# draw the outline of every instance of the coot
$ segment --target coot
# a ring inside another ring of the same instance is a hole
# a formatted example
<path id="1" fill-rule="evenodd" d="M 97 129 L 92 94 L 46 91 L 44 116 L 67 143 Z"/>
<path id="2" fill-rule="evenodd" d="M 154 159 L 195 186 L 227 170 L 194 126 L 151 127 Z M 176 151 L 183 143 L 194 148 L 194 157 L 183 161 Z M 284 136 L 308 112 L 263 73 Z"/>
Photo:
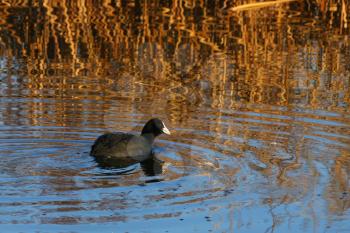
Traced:
<path id="1" fill-rule="evenodd" d="M 156 137 L 163 133 L 170 135 L 170 132 L 165 125 L 160 119 L 154 118 L 147 122 L 143 128 L 140 136 L 135 135 L 121 132 L 109 133 L 104 134 L 98 137 L 94 143 L 91 149 L 90 155 L 94 156 L 97 162 L 98 162 L 103 166 L 123 167 L 134 163 L 141 162 L 148 159 L 152 156 L 152 146 L 154 141 Z"/>

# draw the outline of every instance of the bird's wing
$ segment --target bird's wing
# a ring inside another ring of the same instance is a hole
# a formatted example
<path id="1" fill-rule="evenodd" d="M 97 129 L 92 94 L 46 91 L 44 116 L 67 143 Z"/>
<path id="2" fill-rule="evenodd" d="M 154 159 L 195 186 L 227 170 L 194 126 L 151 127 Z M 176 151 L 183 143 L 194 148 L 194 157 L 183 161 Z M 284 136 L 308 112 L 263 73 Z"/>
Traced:
<path id="1" fill-rule="evenodd" d="M 121 151 L 126 150 L 127 142 L 134 136 L 130 134 L 120 133 L 107 133 L 103 135 L 102 135 L 96 139 L 91 149 L 91 155 L 96 156 L 103 156 L 104 152 L 113 151 Z"/>

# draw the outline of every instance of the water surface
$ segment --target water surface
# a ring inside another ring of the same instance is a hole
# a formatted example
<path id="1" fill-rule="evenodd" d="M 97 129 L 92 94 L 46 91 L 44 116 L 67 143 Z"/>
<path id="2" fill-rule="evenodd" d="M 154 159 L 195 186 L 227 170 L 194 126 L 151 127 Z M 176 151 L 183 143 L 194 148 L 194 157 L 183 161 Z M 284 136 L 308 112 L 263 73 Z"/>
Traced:
<path id="1" fill-rule="evenodd" d="M 0 6 L 0 220 L 2 232 L 328 232 L 350 232 L 350 119 L 349 114 L 350 94 L 350 46 L 347 7 L 344 2 L 331 10 L 318 3 L 296 2 L 254 10 L 236 12 L 230 9 L 239 3 L 232 1 L 171 1 L 161 4 L 148 1 L 118 1 L 107 3 L 76 1 L 72 3 L 57 1 L 20 3 L 6 2 Z M 164 163 L 150 165 L 146 170 L 139 164 L 120 169 L 101 168 L 89 155 L 90 147 L 97 136 L 107 131 L 121 131 L 139 133 L 144 123 L 152 117 L 162 118 L 173 134 L 159 137 L 154 148 L 156 157 Z"/>

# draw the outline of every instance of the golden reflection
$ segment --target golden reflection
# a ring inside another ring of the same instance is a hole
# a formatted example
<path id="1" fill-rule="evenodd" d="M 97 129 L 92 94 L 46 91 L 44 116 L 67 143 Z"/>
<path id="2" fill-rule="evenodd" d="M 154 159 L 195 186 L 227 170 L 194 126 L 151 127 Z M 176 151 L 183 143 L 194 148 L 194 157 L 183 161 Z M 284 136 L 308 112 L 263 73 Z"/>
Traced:
<path id="1" fill-rule="evenodd" d="M 340 156 L 334 161 L 334 165 L 331 172 L 332 176 L 331 178 L 332 180 L 329 185 L 328 190 L 329 191 L 326 195 L 328 202 L 328 207 L 332 213 L 341 214 L 348 210 L 350 207 L 349 194 L 350 196 L 350 182 L 349 184 L 350 176 L 350 157 L 348 153 L 345 153 Z"/>
<path id="2" fill-rule="evenodd" d="M 295 0 L 278 0 L 274 1 L 270 1 L 254 3 L 250 3 L 237 6 L 232 8 L 231 10 L 234 11 L 242 11 L 246 10 L 257 9 L 265 7 L 273 6 L 278 4 L 287 3 L 293 1 L 297 1 Z"/>
<path id="3" fill-rule="evenodd" d="M 332 120 L 332 117 L 297 113 L 300 107 L 346 113 L 350 103 L 350 52 L 349 35 L 350 5 L 344 0 L 288 1 L 278 5 L 269 3 L 268 7 L 257 10 L 231 11 L 239 6 L 256 7 L 256 2 L 246 1 L 202 1 L 180 0 L 155 2 L 151 1 L 93 1 L 89 0 L 63 1 L 7 1 L 0 2 L 0 66 L 8 72 L 0 74 L 1 95 L 10 97 L 27 98 L 31 100 L 24 102 L 25 107 L 15 102 L 10 102 L 2 114 L 4 123 L 21 125 L 24 117 L 34 126 L 67 126 L 88 127 L 93 121 L 100 128 L 114 128 L 103 123 L 105 119 L 113 119 L 123 113 L 125 118 L 139 114 L 150 115 L 165 114 L 171 123 L 189 129 L 196 128 L 213 134 L 196 136 L 201 147 L 209 150 L 214 148 L 221 153 L 238 159 L 251 154 L 257 161 L 249 165 L 251 169 L 267 177 L 275 174 L 276 183 L 283 187 L 295 187 L 302 189 L 317 182 L 320 177 L 311 162 L 304 159 L 310 153 L 305 148 L 315 140 L 317 129 L 321 128 L 328 133 L 346 131 L 346 127 L 322 125 L 321 121 Z M 329 207 L 334 213 L 349 209 L 349 197 L 339 198 L 335 193 L 349 194 L 349 150 L 336 157 L 330 173 L 332 180 L 329 185 Z M 219 170 L 220 166 L 213 160 L 211 168 L 202 154 L 193 155 L 193 163 L 209 170 Z M 326 139 L 345 144 L 349 141 L 327 135 Z M 180 132 L 176 142 L 183 142 L 181 136 L 192 139 L 193 135 Z M 230 178 L 238 174 L 240 168 L 234 167 L 228 173 Z M 199 111 L 204 111 L 209 120 L 198 119 Z M 274 110 L 270 106 L 283 108 L 284 112 L 292 115 L 280 116 L 282 111 Z M 103 184 L 91 181 L 90 185 L 98 187 Z M 348 124 L 348 118 L 336 122 Z M 157 218 L 162 216 L 150 215 L 145 218 Z M 246 115 L 241 112 L 250 112 L 256 115 Z M 257 108 L 255 104 L 260 104 L 264 109 Z M 266 143 L 261 145 L 252 139 Z M 182 164 L 174 159 L 173 164 Z M 311 117 L 315 122 L 307 122 Z M 231 185 L 233 180 L 225 181 Z"/>

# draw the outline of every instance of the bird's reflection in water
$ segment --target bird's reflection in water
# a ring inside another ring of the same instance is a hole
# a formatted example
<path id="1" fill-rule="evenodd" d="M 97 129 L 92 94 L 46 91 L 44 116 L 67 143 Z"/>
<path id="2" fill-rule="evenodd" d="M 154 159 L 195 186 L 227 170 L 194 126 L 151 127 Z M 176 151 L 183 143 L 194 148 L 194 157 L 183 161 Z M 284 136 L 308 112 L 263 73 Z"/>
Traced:
<path id="1" fill-rule="evenodd" d="M 162 174 L 163 172 L 163 167 L 164 161 L 163 161 L 159 159 L 155 156 L 152 156 L 152 157 L 140 163 L 143 171 L 146 176 L 157 176 Z"/>
<path id="2" fill-rule="evenodd" d="M 136 161 L 131 159 L 100 159 L 94 158 L 100 168 L 108 170 L 109 171 L 103 172 L 103 175 L 126 175 L 132 173 L 138 168 L 137 164 L 140 163 L 140 166 L 145 176 L 152 177 L 162 175 L 163 171 L 163 166 L 164 162 L 156 157 L 154 153 L 147 159 L 141 162 Z M 156 179 L 147 180 L 146 183 L 154 182 L 158 182 L 162 180 L 158 178 Z"/>

